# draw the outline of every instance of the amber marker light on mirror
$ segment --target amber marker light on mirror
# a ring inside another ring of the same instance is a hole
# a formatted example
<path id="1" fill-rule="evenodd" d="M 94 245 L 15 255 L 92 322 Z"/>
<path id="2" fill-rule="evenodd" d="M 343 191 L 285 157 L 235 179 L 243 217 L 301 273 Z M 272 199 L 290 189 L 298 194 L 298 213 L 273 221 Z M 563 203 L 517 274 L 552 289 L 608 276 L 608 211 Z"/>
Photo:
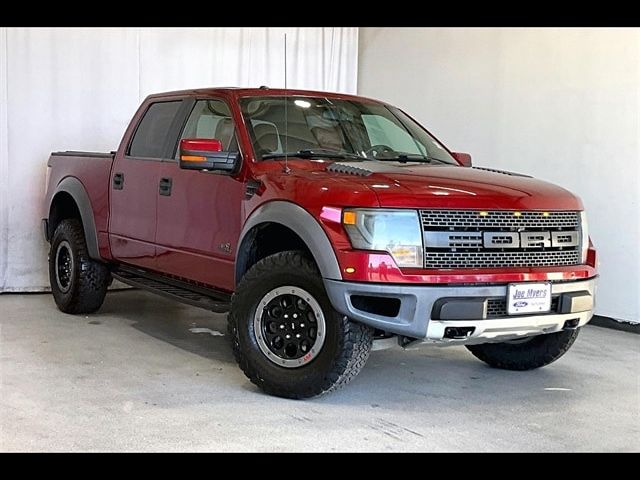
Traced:
<path id="1" fill-rule="evenodd" d="M 181 160 L 183 161 L 196 162 L 203 162 L 207 159 L 203 156 L 185 155 L 181 155 Z"/>

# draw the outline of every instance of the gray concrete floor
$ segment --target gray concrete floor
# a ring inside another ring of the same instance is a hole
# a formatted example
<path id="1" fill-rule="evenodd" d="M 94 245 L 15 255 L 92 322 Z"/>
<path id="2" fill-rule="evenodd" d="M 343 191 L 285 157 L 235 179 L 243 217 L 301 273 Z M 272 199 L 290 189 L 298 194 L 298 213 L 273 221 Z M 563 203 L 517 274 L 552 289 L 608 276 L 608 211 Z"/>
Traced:
<path id="1" fill-rule="evenodd" d="M 225 317 L 172 302 L 141 291 L 111 292 L 98 315 L 73 317 L 58 312 L 50 295 L 0 295 L 0 451 L 425 451 L 640 451 L 640 336 L 589 326 L 584 329 L 570 352 L 553 365 L 533 372 L 508 372 L 488 368 L 462 348 L 422 348 L 410 351 L 395 349 L 373 352 L 365 369 L 353 383 L 338 392 L 311 401 L 292 401 L 266 396 L 249 383 L 233 361 L 225 332 Z"/>

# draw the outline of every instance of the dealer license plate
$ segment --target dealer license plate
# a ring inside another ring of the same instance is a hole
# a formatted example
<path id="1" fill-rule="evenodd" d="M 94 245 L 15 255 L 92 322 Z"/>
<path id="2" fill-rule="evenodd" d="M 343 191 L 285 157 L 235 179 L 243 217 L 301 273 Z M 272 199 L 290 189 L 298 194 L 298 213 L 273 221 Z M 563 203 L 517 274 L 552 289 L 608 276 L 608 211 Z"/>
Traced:
<path id="1" fill-rule="evenodd" d="M 521 284 L 509 284 L 507 294 L 507 314 L 512 315 L 532 313 L 542 313 L 549 312 L 551 308 L 551 283 L 523 283 Z"/>

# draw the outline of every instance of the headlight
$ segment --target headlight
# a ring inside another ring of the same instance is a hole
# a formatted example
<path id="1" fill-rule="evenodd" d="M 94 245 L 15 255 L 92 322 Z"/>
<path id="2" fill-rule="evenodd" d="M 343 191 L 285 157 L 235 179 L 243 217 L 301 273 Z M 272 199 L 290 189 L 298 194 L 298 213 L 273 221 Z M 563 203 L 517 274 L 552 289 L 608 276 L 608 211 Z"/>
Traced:
<path id="1" fill-rule="evenodd" d="M 587 256 L 589 245 L 588 224 L 585 210 L 580 212 L 581 220 L 581 238 L 582 260 L 582 264 L 585 264 L 587 261 Z"/>
<path id="2" fill-rule="evenodd" d="M 422 232 L 417 211 L 412 210 L 372 209 L 345 209 L 343 213 L 342 222 L 349 236 L 352 246 L 357 249 L 386 251 L 392 256 L 399 267 L 423 267 L 423 253 Z"/>

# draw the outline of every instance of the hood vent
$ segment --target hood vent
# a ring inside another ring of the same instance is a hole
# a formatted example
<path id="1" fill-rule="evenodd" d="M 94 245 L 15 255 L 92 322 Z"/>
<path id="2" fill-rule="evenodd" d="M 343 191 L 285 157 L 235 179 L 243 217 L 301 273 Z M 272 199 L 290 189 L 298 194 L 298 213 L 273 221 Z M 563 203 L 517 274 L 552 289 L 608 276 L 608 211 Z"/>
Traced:
<path id="1" fill-rule="evenodd" d="M 475 167 L 471 167 L 471 168 L 479 170 L 487 171 L 495 173 L 503 174 L 511 176 L 516 176 L 530 178 L 534 178 L 531 176 L 514 172 L 507 171 L 485 167 L 481 167 L 473 166 Z"/>
<path id="2" fill-rule="evenodd" d="M 333 173 L 339 173 L 365 177 L 371 175 L 373 172 L 369 169 L 358 167 L 348 164 L 337 162 L 335 162 L 328 166 L 326 170 Z"/>

